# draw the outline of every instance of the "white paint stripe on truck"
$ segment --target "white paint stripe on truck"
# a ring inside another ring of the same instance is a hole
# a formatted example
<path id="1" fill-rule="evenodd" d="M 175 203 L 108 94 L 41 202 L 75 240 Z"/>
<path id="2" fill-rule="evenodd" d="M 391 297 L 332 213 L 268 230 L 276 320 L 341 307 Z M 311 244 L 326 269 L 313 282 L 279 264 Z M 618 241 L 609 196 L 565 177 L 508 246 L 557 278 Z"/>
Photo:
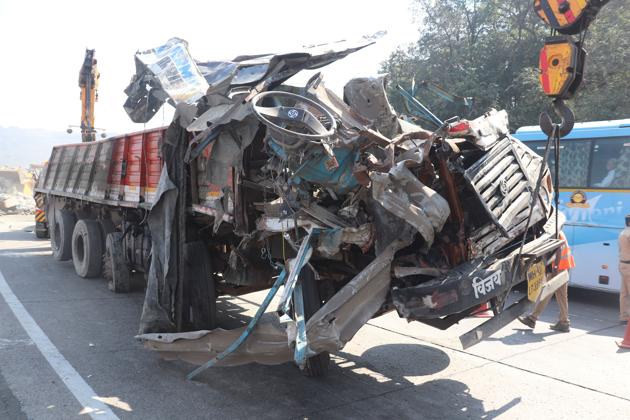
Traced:
<path id="1" fill-rule="evenodd" d="M 11 310 L 26 332 L 55 372 L 74 396 L 83 408 L 81 414 L 88 414 L 94 419 L 119 419 L 109 407 L 98 400 L 100 397 L 95 392 L 64 357 L 55 346 L 31 316 L 11 289 L 0 270 L 0 293 Z"/>

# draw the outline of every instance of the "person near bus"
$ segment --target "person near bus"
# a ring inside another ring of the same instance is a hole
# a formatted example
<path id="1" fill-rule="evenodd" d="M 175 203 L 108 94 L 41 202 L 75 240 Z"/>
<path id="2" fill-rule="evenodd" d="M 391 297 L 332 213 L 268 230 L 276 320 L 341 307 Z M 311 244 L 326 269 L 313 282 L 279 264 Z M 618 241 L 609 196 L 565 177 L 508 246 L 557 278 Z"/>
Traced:
<path id="1" fill-rule="evenodd" d="M 570 324 L 568 306 L 568 281 L 555 291 L 555 295 L 557 303 L 559 307 L 559 316 L 558 320 L 555 324 L 550 325 L 550 329 L 560 332 L 570 332 Z M 564 241 L 565 245 L 560 248 L 556 257 L 558 266 L 558 270 L 566 270 L 576 267 L 564 233 L 560 232 L 560 238 Z M 550 294 L 546 299 L 539 301 L 532 312 L 526 316 L 518 318 L 520 322 L 529 327 L 534 329 L 538 319 L 552 298 Z"/>
<path id="2" fill-rule="evenodd" d="M 619 252 L 619 271 L 621 275 L 620 290 L 620 322 L 627 323 L 630 318 L 630 215 L 626 215 L 625 220 L 625 227 L 621 233 L 618 240 Z"/>
<path id="3" fill-rule="evenodd" d="M 615 177 L 616 173 L 617 160 L 614 158 L 607 160 L 606 168 L 608 172 L 606 176 L 599 182 L 594 184 L 595 187 L 604 188 L 609 187 L 612 183 Z"/>

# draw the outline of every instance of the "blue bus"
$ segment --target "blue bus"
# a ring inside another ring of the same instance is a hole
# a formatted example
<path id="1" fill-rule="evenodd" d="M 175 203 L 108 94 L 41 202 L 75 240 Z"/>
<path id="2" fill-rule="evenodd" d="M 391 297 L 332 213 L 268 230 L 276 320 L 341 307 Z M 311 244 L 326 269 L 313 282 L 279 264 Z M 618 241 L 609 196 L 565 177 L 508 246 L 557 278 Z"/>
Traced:
<path id="1" fill-rule="evenodd" d="M 618 269 L 618 251 L 617 238 L 625 224 L 625 215 L 630 214 L 630 119 L 577 123 L 571 133 L 560 141 L 560 168 L 559 173 L 560 195 L 560 208 L 567 217 L 564 230 L 575 258 L 576 266 L 571 273 L 570 284 L 574 286 L 611 292 L 619 292 L 620 276 Z M 542 156 L 547 138 L 537 125 L 518 129 L 513 135 Z M 549 155 L 549 166 L 553 175 L 555 162 L 552 149 Z"/>

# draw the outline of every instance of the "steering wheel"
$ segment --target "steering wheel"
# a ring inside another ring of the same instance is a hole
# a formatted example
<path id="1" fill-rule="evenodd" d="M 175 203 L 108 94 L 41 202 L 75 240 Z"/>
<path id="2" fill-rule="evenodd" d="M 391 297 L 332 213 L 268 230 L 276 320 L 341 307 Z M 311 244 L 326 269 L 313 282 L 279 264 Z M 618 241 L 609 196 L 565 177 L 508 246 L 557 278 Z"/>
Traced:
<path id="1" fill-rule="evenodd" d="M 275 140 L 281 141 L 285 147 L 300 147 L 304 141 L 317 143 L 321 140 L 332 136 L 336 129 L 336 122 L 334 117 L 328 110 L 318 103 L 300 95 L 282 91 L 268 91 L 257 94 L 252 100 L 252 110 L 261 123 L 265 125 L 272 133 Z M 279 104 L 288 103 L 292 106 L 261 106 L 263 99 L 270 99 Z M 329 124 L 328 129 L 310 109 L 322 116 Z M 286 140 L 292 142 L 287 145 Z"/>

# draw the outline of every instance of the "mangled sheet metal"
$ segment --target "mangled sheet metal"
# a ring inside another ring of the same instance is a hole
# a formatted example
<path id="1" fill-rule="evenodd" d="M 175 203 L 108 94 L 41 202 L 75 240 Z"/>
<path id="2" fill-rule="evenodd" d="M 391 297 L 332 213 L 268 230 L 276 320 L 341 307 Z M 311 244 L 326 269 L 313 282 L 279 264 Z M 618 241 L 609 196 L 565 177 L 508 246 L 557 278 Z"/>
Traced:
<path id="1" fill-rule="evenodd" d="M 389 211 L 415 227 L 426 243 L 429 248 L 433 243 L 436 233 L 440 232 L 450 213 L 448 202 L 433 190 L 422 184 L 405 165 L 403 161 L 395 165 L 387 174 L 374 171 L 371 175 L 373 198 Z"/>
<path id="2" fill-rule="evenodd" d="M 344 41 L 331 44 L 316 45 L 297 53 L 259 55 L 255 56 L 239 56 L 230 61 L 197 62 L 189 55 L 187 42 L 178 38 L 171 38 L 163 46 L 136 53 L 136 72 L 125 92 L 129 96 L 124 108 L 134 122 L 148 122 L 160 108 L 167 98 L 176 106 L 181 103 L 203 107 L 197 101 L 206 95 L 206 106 L 215 109 L 201 119 L 205 124 L 220 121 L 224 114 L 231 112 L 237 104 L 228 93 L 231 88 L 254 85 L 261 83 L 273 86 L 283 82 L 302 70 L 320 68 L 374 43 L 385 33 L 377 33 L 352 42 Z M 190 128 L 200 128 L 198 124 Z"/>
<path id="3" fill-rule="evenodd" d="M 154 333 L 141 335 L 137 337 L 144 341 L 147 348 L 157 351 L 166 360 L 181 360 L 191 363 L 200 365 L 219 355 L 241 336 L 247 327 L 243 327 L 227 330 L 220 328 L 179 333 Z M 256 363 L 272 365 L 284 363 L 292 359 L 292 353 L 289 344 L 287 327 L 280 324 L 278 318 L 268 312 L 257 324 L 245 343 L 236 351 L 231 353 L 230 357 L 216 363 L 217 366 L 235 366 L 250 363 Z"/>
<path id="4" fill-rule="evenodd" d="M 356 333 L 360 328 L 380 310 L 389 291 L 390 281 L 390 265 L 396 251 L 406 244 L 402 241 L 395 241 L 358 275 L 347 284 L 308 320 L 305 327 L 308 345 L 311 352 L 335 351 L 343 347 Z M 293 321 L 282 324 L 276 313 L 266 313 L 248 335 L 247 341 L 227 357 L 217 362 L 216 366 L 233 366 L 255 362 L 263 364 L 279 364 L 292 360 L 296 337 L 296 327 Z M 140 335 L 137 337 L 145 342 L 146 347 L 157 351 L 167 360 L 179 359 L 196 364 L 202 364 L 222 353 L 247 330 L 246 326 L 237 329 L 225 330 L 220 328 L 210 331 L 199 331 L 179 333 L 156 333 Z"/>
<path id="5" fill-rule="evenodd" d="M 176 39 L 136 57 L 138 72 L 128 90 L 127 110 L 133 120 L 147 120 L 166 100 L 178 109 L 172 127 L 185 165 L 175 165 L 171 155 L 162 176 L 184 194 L 153 209 L 150 218 L 154 240 L 152 261 L 159 266 L 150 270 L 140 340 L 169 359 L 178 358 L 207 367 L 254 362 L 272 364 L 293 360 L 303 368 L 313 356 L 341 349 L 370 318 L 395 309 L 404 318 L 448 326 L 490 300 L 499 312 L 509 289 L 526 278 L 524 271 L 535 261 L 552 262 L 554 253 L 562 244 L 551 235 L 547 221 L 553 212 L 551 176 L 542 159 L 508 134 L 506 112 L 491 110 L 475 120 L 450 120 L 433 133 L 404 119 L 393 109 L 386 94 L 386 77 L 365 77 L 349 80 L 342 98 L 326 87 L 321 74 L 314 75 L 304 86 L 290 86 L 284 82 L 302 70 L 321 67 L 375 42 L 373 37 L 356 42 L 318 46 L 297 53 L 238 57 L 230 61 L 194 61 L 188 54 L 185 41 Z M 263 305 L 248 325 L 235 330 L 211 329 L 173 333 L 176 293 L 183 281 L 209 281 L 218 294 L 241 294 L 269 288 Z M 202 241 L 212 270 L 200 279 L 186 279 L 178 275 L 175 241 Z M 281 299 L 273 312 L 264 313 L 276 295 Z"/>

